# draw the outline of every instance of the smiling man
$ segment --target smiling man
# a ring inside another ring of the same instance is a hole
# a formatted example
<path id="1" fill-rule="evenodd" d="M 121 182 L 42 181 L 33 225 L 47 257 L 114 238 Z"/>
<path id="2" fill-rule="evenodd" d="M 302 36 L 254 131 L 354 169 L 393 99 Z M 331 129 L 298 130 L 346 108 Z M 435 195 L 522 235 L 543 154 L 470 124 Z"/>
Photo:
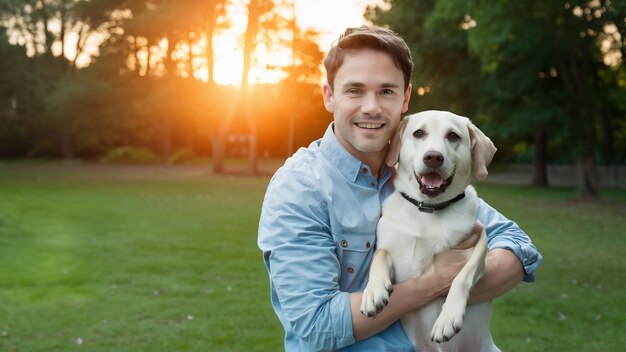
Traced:
<path id="1" fill-rule="evenodd" d="M 407 112 L 411 91 L 411 85 L 405 82 L 403 72 L 399 69 L 391 56 L 385 52 L 371 49 L 347 49 L 344 54 L 343 61 L 336 73 L 332 83 L 326 83 L 323 88 L 324 101 L 326 109 L 334 115 L 334 130 L 337 140 L 349 153 L 369 166 L 374 176 L 377 177 L 385 157 L 389 142 L 400 122 L 401 113 Z M 406 69 L 410 71 L 413 67 L 406 63 Z"/>
<path id="2" fill-rule="evenodd" d="M 404 40 L 388 29 L 374 27 L 348 28 L 331 49 L 324 62 L 327 72 L 327 83 L 323 86 L 324 105 L 333 116 L 333 120 L 323 137 L 295 153 L 274 175 L 267 190 L 260 219 L 258 241 L 270 279 L 271 303 L 285 330 L 285 350 L 290 351 L 327 351 L 331 350 L 370 351 L 414 351 L 413 347 L 397 321 L 400 317 L 446 294 L 453 279 L 465 263 L 463 249 L 476 243 L 471 237 L 461 248 L 439 255 L 430 271 L 419 277 L 395 284 L 393 294 L 384 310 L 373 319 L 364 317 L 359 311 L 362 293 L 367 281 L 367 271 L 375 248 L 377 224 L 381 214 L 381 203 L 391 192 L 394 169 L 384 164 L 389 147 L 389 142 L 400 122 L 401 114 L 407 111 L 411 93 L 410 79 L 413 65 L 410 52 Z M 490 239 L 485 274 L 472 293 L 471 302 L 487 301 L 508 291 L 521 281 L 532 281 L 534 271 L 542 259 L 526 234 L 514 223 L 480 200 L 479 217 Z"/>

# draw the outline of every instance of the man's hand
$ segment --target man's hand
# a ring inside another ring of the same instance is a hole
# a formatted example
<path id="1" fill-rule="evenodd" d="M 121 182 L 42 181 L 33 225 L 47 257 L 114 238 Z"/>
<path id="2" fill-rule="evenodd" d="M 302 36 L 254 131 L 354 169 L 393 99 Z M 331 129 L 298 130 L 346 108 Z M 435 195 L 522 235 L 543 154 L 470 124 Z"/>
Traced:
<path id="1" fill-rule="evenodd" d="M 517 285 L 523 279 L 524 271 L 521 263 L 515 254 L 507 249 L 498 248 L 488 251 L 486 258 L 485 273 L 472 290 L 469 302 L 471 304 L 489 301 L 507 292 Z M 482 224 L 477 222 L 468 238 L 453 248 L 438 254 L 434 258 L 434 262 L 430 269 L 419 278 L 419 286 L 425 285 L 432 289 L 428 292 L 430 301 L 447 295 L 452 282 L 464 266 L 478 240 L 483 228 Z"/>
<path id="2" fill-rule="evenodd" d="M 465 265 L 474 247 L 478 241 L 483 228 L 482 224 L 476 222 L 469 236 L 455 247 L 435 255 L 433 264 L 429 270 L 423 275 L 428 281 L 432 288 L 432 299 L 446 296 L 453 280 Z"/>

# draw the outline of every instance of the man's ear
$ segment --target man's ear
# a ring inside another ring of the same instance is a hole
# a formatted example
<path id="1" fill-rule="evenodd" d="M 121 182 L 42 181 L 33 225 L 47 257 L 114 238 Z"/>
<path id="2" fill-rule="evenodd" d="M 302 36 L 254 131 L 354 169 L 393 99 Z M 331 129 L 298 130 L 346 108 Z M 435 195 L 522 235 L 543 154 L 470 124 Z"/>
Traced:
<path id="1" fill-rule="evenodd" d="M 325 107 L 328 112 L 333 113 L 334 113 L 334 100 L 332 90 L 328 83 L 323 84 L 323 98 Z"/>
<path id="2" fill-rule="evenodd" d="M 471 147 L 472 161 L 474 165 L 474 172 L 477 179 L 481 180 L 487 177 L 488 173 L 487 168 L 491 162 L 495 153 L 497 150 L 492 141 L 479 129 L 472 123 L 468 121 L 468 127 L 471 143 Z"/>
<path id="3" fill-rule="evenodd" d="M 403 102 L 402 113 L 404 113 L 408 111 L 409 104 L 411 96 L 412 88 L 412 84 L 409 83 L 404 95 Z"/>
<path id="4" fill-rule="evenodd" d="M 401 137 L 406 127 L 407 123 L 407 118 L 402 119 L 397 128 L 389 143 L 389 146 L 387 156 L 385 160 L 385 164 L 391 167 L 393 167 L 398 163 L 399 159 L 400 150 L 401 144 Z"/>

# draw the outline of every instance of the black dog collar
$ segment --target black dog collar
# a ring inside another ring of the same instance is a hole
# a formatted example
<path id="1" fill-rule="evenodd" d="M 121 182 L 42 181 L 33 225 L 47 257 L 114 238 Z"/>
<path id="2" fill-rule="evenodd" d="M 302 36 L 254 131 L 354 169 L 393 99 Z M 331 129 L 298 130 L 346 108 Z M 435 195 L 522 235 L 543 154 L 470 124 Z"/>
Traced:
<path id="1" fill-rule="evenodd" d="M 465 197 L 465 192 L 461 193 L 452 199 L 448 200 L 448 201 L 436 204 L 430 204 L 420 201 L 415 200 L 406 194 L 401 191 L 401 195 L 408 201 L 417 206 L 420 211 L 427 213 L 432 213 L 436 210 L 441 210 L 446 208 L 452 204 L 459 201 Z"/>

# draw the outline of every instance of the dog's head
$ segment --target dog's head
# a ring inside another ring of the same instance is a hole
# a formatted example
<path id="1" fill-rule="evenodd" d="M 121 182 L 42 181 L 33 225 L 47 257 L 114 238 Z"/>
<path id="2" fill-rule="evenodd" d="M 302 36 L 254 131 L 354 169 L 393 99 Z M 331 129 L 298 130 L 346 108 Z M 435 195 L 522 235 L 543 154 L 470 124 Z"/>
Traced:
<path id="1" fill-rule="evenodd" d="M 476 178 L 483 179 L 488 175 L 487 168 L 497 150 L 489 138 L 466 118 L 449 112 L 439 111 L 425 111 L 405 117 L 391 143 L 386 163 L 393 166 L 399 160 L 398 180 L 404 188 L 411 188 L 401 191 L 406 191 L 420 199 L 427 198 L 441 200 L 446 200 L 454 197 L 465 189 L 469 183 L 471 169 L 473 164 Z"/>

